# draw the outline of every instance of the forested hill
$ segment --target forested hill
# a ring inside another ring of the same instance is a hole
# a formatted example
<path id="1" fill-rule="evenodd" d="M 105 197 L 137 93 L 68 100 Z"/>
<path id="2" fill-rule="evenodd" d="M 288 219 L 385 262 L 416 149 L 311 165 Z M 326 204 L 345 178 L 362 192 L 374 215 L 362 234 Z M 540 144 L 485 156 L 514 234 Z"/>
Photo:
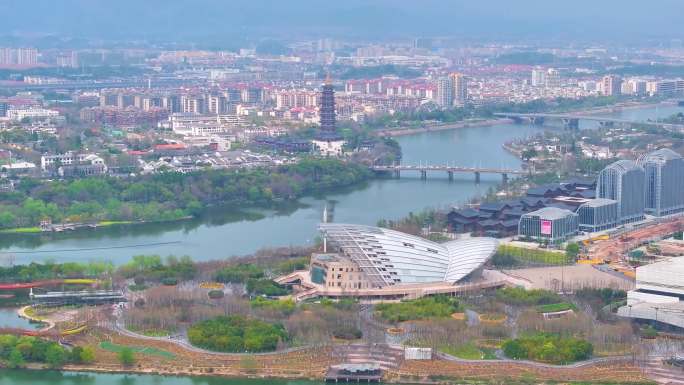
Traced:
<path id="1" fill-rule="evenodd" d="M 43 219 L 50 219 L 53 223 L 97 221 L 154 221 L 171 220 L 197 215 L 209 206 L 224 205 L 238 205 L 242 207 L 268 207 L 277 201 L 294 200 L 305 195 L 360 183 L 372 175 L 364 166 L 332 159 L 304 159 L 295 164 L 269 168 L 230 170 L 210 170 L 186 174 L 176 173 L 166 173 L 121 179 L 108 177 L 58 181 L 23 180 L 13 192 L 0 192 L 0 228 L 8 228 L 37 226 Z"/>

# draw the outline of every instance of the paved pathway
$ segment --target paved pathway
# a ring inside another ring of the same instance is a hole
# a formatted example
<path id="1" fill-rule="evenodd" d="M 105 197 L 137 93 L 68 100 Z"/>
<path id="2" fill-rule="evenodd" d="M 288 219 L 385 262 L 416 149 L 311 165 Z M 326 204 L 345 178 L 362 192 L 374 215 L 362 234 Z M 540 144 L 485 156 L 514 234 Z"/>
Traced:
<path id="1" fill-rule="evenodd" d="M 663 361 L 666 357 L 650 356 L 642 365 L 645 375 L 660 384 L 680 385 L 684 385 L 684 368 L 678 368 L 664 365 Z"/>

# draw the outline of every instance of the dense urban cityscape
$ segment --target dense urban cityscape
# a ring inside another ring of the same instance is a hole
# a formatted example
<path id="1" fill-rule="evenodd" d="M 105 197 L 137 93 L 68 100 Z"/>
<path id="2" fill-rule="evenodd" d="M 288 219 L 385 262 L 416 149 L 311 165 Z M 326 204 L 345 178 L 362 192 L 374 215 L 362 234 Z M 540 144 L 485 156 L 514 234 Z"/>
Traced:
<path id="1" fill-rule="evenodd" d="M 11 0 L 0 11 L 9 16 L 0 28 L 0 384 L 170 384 L 243 385 L 360 382 L 411 384 L 684 384 L 684 34 L 671 28 L 684 8 L 671 0 L 621 7 L 611 0 L 584 14 L 584 7 L 522 0 L 507 16 L 500 0 L 482 2 L 429 0 L 421 8 L 407 1 L 280 5 L 266 2 L 172 1 L 163 8 L 135 2 Z M 652 10 L 650 29 L 625 27 Z"/>

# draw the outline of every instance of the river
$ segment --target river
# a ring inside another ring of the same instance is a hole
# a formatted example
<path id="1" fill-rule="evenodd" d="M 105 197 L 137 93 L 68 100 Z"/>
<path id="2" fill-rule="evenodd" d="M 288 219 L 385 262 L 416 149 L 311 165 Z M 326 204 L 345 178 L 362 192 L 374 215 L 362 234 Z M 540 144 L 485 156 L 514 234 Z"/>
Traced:
<path id="1" fill-rule="evenodd" d="M 241 212 L 216 210 L 204 218 L 180 222 L 116 227 L 54 235 L 1 235 L 0 252 L 13 257 L 16 264 L 47 260 L 64 261 L 108 260 L 118 264 L 137 254 L 188 255 L 197 260 L 210 260 L 251 253 L 262 248 L 313 245 L 317 235 L 316 226 L 321 220 L 324 207 L 328 206 L 334 221 L 374 225 L 380 219 L 396 219 L 428 207 L 445 207 L 460 204 L 496 185 L 501 180 L 499 175 L 483 175 L 480 185 L 474 184 L 474 176 L 469 174 L 456 175 L 455 181 L 450 182 L 445 173 L 430 174 L 427 181 L 420 180 L 418 173 L 405 173 L 401 179 L 375 179 L 361 187 L 343 190 L 320 197 L 303 198 L 298 206 L 278 212 Z M 396 138 L 402 147 L 404 164 L 426 163 L 435 164 L 450 163 L 463 166 L 520 167 L 520 161 L 502 149 L 502 144 L 507 141 L 541 132 L 544 128 L 527 125 L 497 124 L 492 126 L 463 128 L 448 131 L 428 132 Z M 667 117 L 684 109 L 673 105 L 660 105 L 636 109 L 629 109 L 606 115 L 611 117 L 645 121 L 651 119 Z"/>
<path id="2" fill-rule="evenodd" d="M 254 379 L 228 379 L 212 377 L 174 377 L 151 375 L 107 374 L 81 373 L 49 371 L 17 370 L 0 369 L 0 384 L 5 385 L 162 385 L 281 385 L 319 385 L 324 383 L 304 380 L 282 380 L 270 379 L 266 380 Z"/>
<path id="3" fill-rule="evenodd" d="M 45 325 L 38 322 L 32 322 L 27 319 L 18 316 L 18 308 L 10 308 L 0 307 L 0 328 L 6 328 L 33 329 L 37 329 Z"/>

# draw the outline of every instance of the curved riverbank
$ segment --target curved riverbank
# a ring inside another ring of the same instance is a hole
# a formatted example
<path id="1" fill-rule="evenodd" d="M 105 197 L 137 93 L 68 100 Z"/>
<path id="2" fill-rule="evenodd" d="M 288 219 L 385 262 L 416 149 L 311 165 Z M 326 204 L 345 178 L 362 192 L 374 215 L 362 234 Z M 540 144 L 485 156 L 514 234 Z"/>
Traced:
<path id="1" fill-rule="evenodd" d="M 446 173 L 429 173 L 427 180 L 421 180 L 418 173 L 405 172 L 400 179 L 372 179 L 362 187 L 341 189 L 322 195 L 300 199 L 300 205 L 284 210 L 259 210 L 256 214 L 215 209 L 205 217 L 181 222 L 108 227 L 93 231 L 73 232 L 66 234 L 38 234 L 29 236 L 3 235 L 0 239 L 0 253 L 16 255 L 15 264 L 25 264 L 50 260 L 81 262 L 109 260 L 115 264 L 126 263 L 135 254 L 188 255 L 197 261 L 223 259 L 231 256 L 252 254 L 261 249 L 295 246 L 310 246 L 316 243 L 316 229 L 326 208 L 331 221 L 375 225 L 381 219 L 391 220 L 405 217 L 409 212 L 419 212 L 427 208 L 444 209 L 465 203 L 476 197 L 481 196 L 501 182 L 499 175 L 482 175 L 480 185 L 475 184 L 473 175 L 459 173 L 452 182 L 448 180 Z M 523 124 L 496 124 L 489 126 L 469 127 L 397 136 L 403 155 L 402 163 L 411 164 L 426 163 L 505 168 L 518 168 L 521 164 L 520 158 L 507 152 L 502 146 L 508 141 L 541 133 L 547 128 Z M 613 117 L 644 120 L 667 116 L 684 110 L 677 106 L 661 105 L 657 108 L 638 108 L 626 110 Z M 106 245 L 106 250 L 98 249 Z"/>
<path id="2" fill-rule="evenodd" d="M 401 127 L 393 129 L 379 130 L 375 133 L 380 136 L 388 136 L 393 137 L 413 135 L 423 133 L 445 131 L 466 128 L 470 128 L 490 126 L 498 124 L 502 124 L 511 123 L 510 119 L 480 119 L 476 120 L 451 123 L 434 124 L 415 128 Z"/>
<path id="3" fill-rule="evenodd" d="M 459 129 L 473 127 L 481 127 L 502 124 L 511 123 L 512 119 L 499 118 L 501 119 L 477 119 L 451 123 L 440 123 L 432 124 L 420 127 L 401 127 L 377 130 L 375 133 L 380 136 L 398 137 L 401 136 L 413 135 L 421 133 L 434 132 Z M 571 110 L 563 112 L 569 114 L 582 114 L 591 115 L 610 114 L 617 113 L 624 110 L 655 108 L 661 105 L 670 105 L 674 106 L 675 102 L 652 102 L 625 102 L 609 106 L 586 109 Z"/>
<path id="4" fill-rule="evenodd" d="M 33 306 L 28 305 L 22 307 L 17 310 L 17 315 L 22 318 L 38 323 L 45 325 L 36 332 L 39 333 L 43 333 L 48 331 L 55 327 L 55 322 L 48 319 L 44 319 L 33 316 L 28 314 L 27 310 Z"/>

